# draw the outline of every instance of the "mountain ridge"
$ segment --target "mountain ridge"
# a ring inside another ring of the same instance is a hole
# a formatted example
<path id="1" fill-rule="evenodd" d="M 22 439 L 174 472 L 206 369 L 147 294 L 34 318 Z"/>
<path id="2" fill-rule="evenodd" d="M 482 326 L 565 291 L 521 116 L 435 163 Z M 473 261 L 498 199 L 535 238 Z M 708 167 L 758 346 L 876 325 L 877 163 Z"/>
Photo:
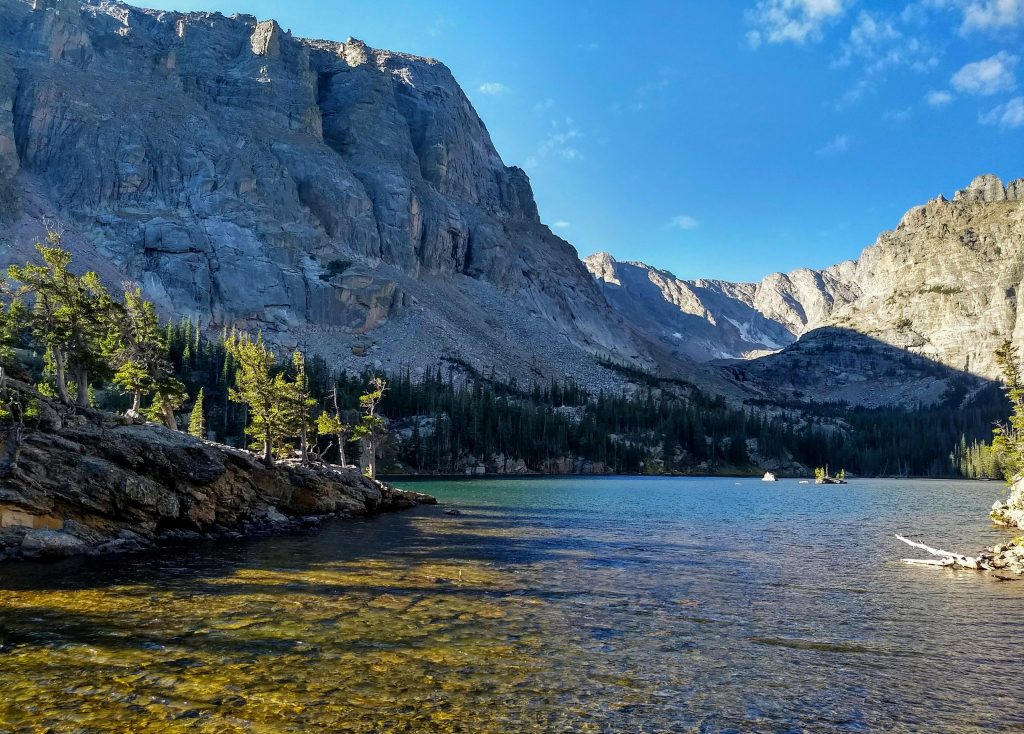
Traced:
<path id="1" fill-rule="evenodd" d="M 649 369 L 674 359 L 640 337 L 610 309 L 572 247 L 541 223 L 527 174 L 503 163 L 483 123 L 447 67 L 433 59 L 375 49 L 353 38 L 344 43 L 296 38 L 273 21 L 247 16 L 145 10 L 121 3 L 66 0 L 0 0 L 0 203 L 6 203 L 0 234 L 0 261 L 25 260 L 46 219 L 60 221 L 78 262 L 98 270 L 109 283 L 137 280 L 165 314 L 187 315 L 212 328 L 259 329 L 284 346 L 301 345 L 348 369 L 400 369 L 450 361 L 530 379 L 570 378 L 617 385 L 618 376 L 597 363 L 607 359 Z"/>
<path id="2" fill-rule="evenodd" d="M 982 174 L 949 199 L 941 195 L 906 212 L 895 229 L 885 231 L 854 260 L 844 261 L 823 270 L 800 269 L 787 273 L 772 273 L 755 284 L 702 279 L 685 280 L 642 263 L 619 263 L 606 253 L 591 255 L 584 261 L 613 306 L 650 336 L 669 345 L 674 340 L 688 347 L 688 355 L 700 361 L 755 360 L 740 370 L 740 377 L 771 382 L 770 372 L 758 358 L 783 365 L 799 340 L 820 329 L 835 329 L 826 340 L 830 349 L 843 348 L 837 333 L 856 333 L 890 347 L 925 357 L 949 368 L 990 380 L 999 376 L 993 355 L 999 341 L 1010 336 L 1019 344 L 1024 333 L 1019 301 L 1024 271 L 1024 178 L 1004 183 L 993 174 Z"/>

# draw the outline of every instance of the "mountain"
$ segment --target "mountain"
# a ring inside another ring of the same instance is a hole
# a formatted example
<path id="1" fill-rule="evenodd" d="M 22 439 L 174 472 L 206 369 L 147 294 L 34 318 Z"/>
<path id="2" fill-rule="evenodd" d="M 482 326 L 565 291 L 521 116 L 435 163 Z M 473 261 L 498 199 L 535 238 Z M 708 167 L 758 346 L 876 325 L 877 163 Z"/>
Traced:
<path id="1" fill-rule="evenodd" d="M 107 0 L 0 0 L 0 263 L 25 260 L 48 223 L 59 227 L 79 266 L 94 269 L 113 287 L 136 280 L 167 317 L 187 316 L 214 332 L 228 327 L 262 331 L 273 343 L 323 354 L 335 368 L 421 371 L 431 366 L 529 381 L 568 377 L 594 388 L 617 388 L 639 369 L 694 383 L 737 400 L 830 399 L 841 396 L 861 404 L 934 402 L 969 376 L 994 377 L 993 349 L 1005 334 L 1021 335 L 1017 317 L 1024 253 L 1021 197 L 1024 184 L 983 176 L 948 201 L 941 197 L 910 212 L 858 259 L 820 271 L 802 269 L 748 284 L 676 278 L 664 271 L 598 254 L 581 263 L 574 248 L 541 223 L 527 174 L 502 162 L 480 118 L 448 69 L 436 60 L 372 48 L 353 38 L 343 43 L 297 38 L 274 22 L 250 16 L 149 11 Z"/>
<path id="2" fill-rule="evenodd" d="M 571 246 L 541 223 L 527 174 L 502 163 L 480 118 L 446 66 L 434 60 L 376 49 L 352 38 L 343 43 L 297 38 L 274 22 L 237 14 L 153 12 L 114 2 L 0 0 L 0 261 L 24 260 L 47 220 L 59 223 L 79 265 L 95 269 L 112 285 L 135 279 L 166 315 L 186 315 L 211 328 L 259 329 L 284 346 L 300 344 L 344 367 L 396 369 L 442 363 L 532 379 L 567 375 L 599 385 L 616 377 L 596 362 L 609 360 L 652 369 L 667 358 L 613 312 Z"/>
<path id="3" fill-rule="evenodd" d="M 651 338 L 663 342 L 669 349 L 699 361 L 752 358 L 775 352 L 792 343 L 808 329 L 819 323 L 837 306 L 855 300 L 860 293 L 854 278 L 855 263 L 845 262 L 823 271 L 800 269 L 787 274 L 777 273 L 768 276 L 758 283 L 734 283 L 716 280 L 682 280 L 667 271 L 656 269 L 639 262 L 619 262 L 606 253 L 599 253 L 583 259 L 585 264 L 614 308 Z"/>
<path id="4" fill-rule="evenodd" d="M 982 175 L 948 200 L 941 196 L 906 213 L 895 230 L 883 232 L 858 260 L 841 263 L 823 271 L 803 270 L 769 276 L 755 284 L 699 280 L 687 281 L 640 263 L 619 263 L 606 254 L 591 255 L 584 261 L 612 306 L 646 335 L 696 360 L 749 359 L 722 368 L 737 382 L 771 399 L 841 400 L 867 406 L 931 404 L 940 401 L 956 384 L 970 388 L 999 376 L 993 352 L 1005 337 L 1024 344 L 1024 323 L 1020 311 L 1024 273 L 1024 179 L 1004 184 L 994 175 Z"/>

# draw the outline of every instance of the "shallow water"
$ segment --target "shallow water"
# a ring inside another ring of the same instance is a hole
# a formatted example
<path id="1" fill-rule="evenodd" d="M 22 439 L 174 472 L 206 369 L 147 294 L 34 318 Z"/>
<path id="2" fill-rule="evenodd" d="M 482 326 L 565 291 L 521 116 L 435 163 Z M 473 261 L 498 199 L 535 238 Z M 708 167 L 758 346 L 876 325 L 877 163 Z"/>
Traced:
<path id="1" fill-rule="evenodd" d="M 0 566 L 0 732 L 728 732 L 959 732 L 1024 730 L 1024 706 L 1018 684 L 1024 629 L 1024 582 L 1002 582 L 981 574 L 905 566 L 897 559 L 915 552 L 891 539 L 895 531 L 917 534 L 932 544 L 970 552 L 1010 535 L 987 526 L 985 512 L 1003 488 L 995 483 L 861 480 L 840 488 L 728 479 L 565 479 L 416 482 L 412 485 L 464 510 L 457 518 L 430 507 L 364 521 L 332 524 L 316 534 L 197 546 L 156 556 Z"/>

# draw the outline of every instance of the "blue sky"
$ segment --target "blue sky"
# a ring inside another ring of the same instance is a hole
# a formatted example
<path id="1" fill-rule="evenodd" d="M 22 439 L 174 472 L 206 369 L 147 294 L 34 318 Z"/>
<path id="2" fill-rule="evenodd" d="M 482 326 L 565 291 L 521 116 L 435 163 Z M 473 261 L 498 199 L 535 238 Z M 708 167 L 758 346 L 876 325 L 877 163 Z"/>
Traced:
<path id="1" fill-rule="evenodd" d="M 543 220 L 584 254 L 605 250 L 620 259 L 639 259 L 682 276 L 751 280 L 777 270 L 825 266 L 857 255 L 881 230 L 895 227 L 905 210 L 940 193 L 949 195 L 979 173 L 993 172 L 1007 180 L 1024 176 L 1024 0 L 645 0 L 581 3 L 555 0 L 485 3 L 474 0 L 336 2 L 245 0 L 172 0 L 138 3 L 166 9 L 241 12 L 276 20 L 297 35 L 342 40 L 352 35 L 374 46 L 439 58 L 450 67 L 478 109 L 506 163 L 523 166 L 531 177 Z"/>

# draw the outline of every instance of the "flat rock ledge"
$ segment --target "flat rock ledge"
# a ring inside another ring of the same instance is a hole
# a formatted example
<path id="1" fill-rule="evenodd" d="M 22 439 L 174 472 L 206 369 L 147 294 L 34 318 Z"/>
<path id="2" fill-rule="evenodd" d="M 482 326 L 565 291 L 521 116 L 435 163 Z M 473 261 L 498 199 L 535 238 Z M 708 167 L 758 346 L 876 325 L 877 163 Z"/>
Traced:
<path id="1" fill-rule="evenodd" d="M 247 452 L 123 416 L 82 409 L 72 412 L 47 401 L 41 405 L 40 425 L 28 434 L 16 466 L 0 477 L 0 560 L 104 554 L 139 551 L 163 544 L 245 536 L 313 527 L 328 518 L 358 517 L 437 502 L 429 495 L 404 491 L 361 475 L 357 470 L 326 465 L 303 466 L 287 462 L 268 468 Z"/>

